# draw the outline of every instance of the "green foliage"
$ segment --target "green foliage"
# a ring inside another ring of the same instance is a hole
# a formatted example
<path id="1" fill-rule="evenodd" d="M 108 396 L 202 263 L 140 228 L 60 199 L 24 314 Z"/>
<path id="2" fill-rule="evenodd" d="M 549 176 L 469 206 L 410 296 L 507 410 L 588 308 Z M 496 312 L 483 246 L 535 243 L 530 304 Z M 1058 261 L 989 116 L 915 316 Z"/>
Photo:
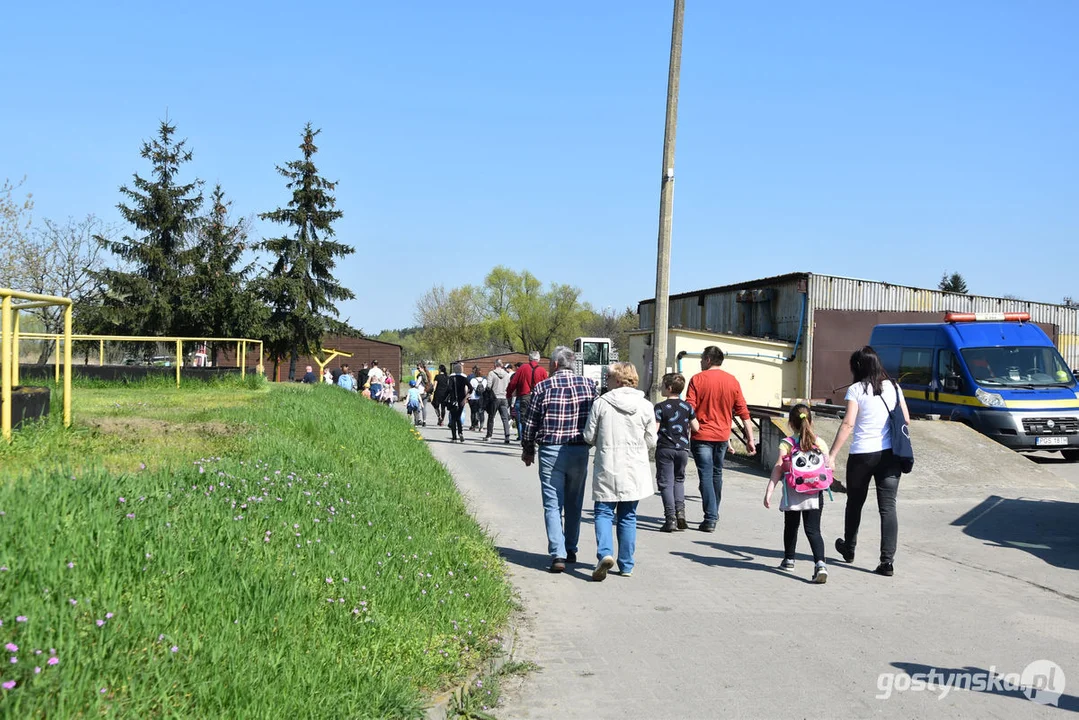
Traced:
<path id="1" fill-rule="evenodd" d="M 191 274 L 185 279 L 184 294 L 192 298 L 190 323 L 202 334 L 213 337 L 257 337 L 267 313 L 247 284 L 254 271 L 254 263 L 240 265 L 247 246 L 247 225 L 244 221 L 234 222 L 230 216 L 231 201 L 226 200 L 222 185 L 218 184 L 212 189 L 209 213 L 198 226 L 191 261 Z"/>
<path id="2" fill-rule="evenodd" d="M 396 344 L 402 346 L 402 363 L 407 367 L 412 366 L 417 363 L 427 361 L 426 353 L 421 340 L 421 328 L 407 328 L 398 330 L 385 330 L 373 338 L 378 341 Z"/>
<path id="3" fill-rule="evenodd" d="M 566 284 L 552 283 L 545 289 L 542 283 L 528 271 L 517 272 L 499 265 L 488 274 L 482 287 L 466 286 L 447 290 L 442 286 L 433 287 L 417 303 L 415 319 L 423 328 L 421 335 L 424 349 L 431 358 L 459 358 L 471 355 L 538 351 L 547 356 L 557 345 L 567 343 L 577 336 L 592 310 L 579 301 L 580 289 Z"/>
<path id="4" fill-rule="evenodd" d="M 498 552 L 468 513 L 446 469 L 433 458 L 400 413 L 329 386 L 276 386 L 253 390 L 225 381 L 216 386 L 79 389 L 74 395 L 76 427 L 65 431 L 56 419 L 18 431 L 12 445 L 0 445 L 1 566 L 0 603 L 5 608 L 0 643 L 15 643 L 19 662 L 4 670 L 4 680 L 18 683 L 0 695 L 0 715 L 7 717 L 341 717 L 358 718 L 421 717 L 424 698 L 469 676 L 495 649 L 511 606 L 511 593 Z"/>
<path id="5" fill-rule="evenodd" d="M 277 167 L 277 171 L 288 180 L 285 186 L 292 191 L 292 197 L 287 206 L 259 215 L 262 219 L 285 225 L 291 232 L 276 238 L 264 239 L 258 246 L 272 255 L 273 264 L 267 276 L 258 280 L 259 294 L 271 308 L 264 335 L 271 356 L 277 358 L 288 356 L 290 360 L 288 379 L 294 379 L 297 355 L 318 352 L 322 336 L 327 332 L 348 331 L 347 326 L 336 321 L 337 313 L 336 303 L 354 297 L 353 293 L 337 281 L 333 274 L 337 258 L 354 253 L 354 247 L 333 240 L 333 223 L 342 217 L 331 192 L 337 184 L 321 177 L 313 161 L 317 148 L 313 142 L 318 133 L 308 122 L 302 134 L 302 158 Z"/>
<path id="6" fill-rule="evenodd" d="M 957 271 L 949 274 L 946 270 L 937 286 L 941 291 L 962 294 L 968 294 L 968 287 L 964 278 Z"/>
<path id="7" fill-rule="evenodd" d="M 121 215 L 141 234 L 135 237 L 123 236 L 119 241 L 98 235 L 99 242 L 128 266 L 130 271 L 110 267 L 94 275 L 106 286 L 100 318 L 117 333 L 139 335 L 187 335 L 196 332 L 190 321 L 190 298 L 184 294 L 183 282 L 190 260 L 186 236 L 196 228 L 202 199 L 199 179 L 183 185 L 176 180 L 181 167 L 192 159 L 192 152 L 186 148 L 186 140 L 174 140 L 175 125 L 166 120 L 161 122 L 157 138 L 143 144 L 140 155 L 151 163 L 152 171 L 150 180 L 135 174 L 132 187 L 122 186 L 120 192 L 128 200 L 118 205 Z"/>

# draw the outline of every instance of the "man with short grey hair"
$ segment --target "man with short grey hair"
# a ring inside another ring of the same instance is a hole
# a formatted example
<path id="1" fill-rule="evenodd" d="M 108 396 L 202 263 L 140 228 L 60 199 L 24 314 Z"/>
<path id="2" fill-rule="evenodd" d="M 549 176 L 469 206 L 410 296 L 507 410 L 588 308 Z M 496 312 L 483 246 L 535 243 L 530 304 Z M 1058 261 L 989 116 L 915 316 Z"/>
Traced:
<path id="1" fill-rule="evenodd" d="M 551 361 L 552 376 L 531 387 L 531 401 L 522 412 L 521 440 L 523 445 L 522 460 L 529 467 L 535 460 L 538 446 L 540 480 L 552 573 L 563 573 L 567 562 L 575 563 L 588 465 L 589 447 L 584 441 L 583 432 L 597 394 L 595 382 L 575 374 L 575 354 L 569 347 L 560 346 L 555 349 Z"/>
<path id="2" fill-rule="evenodd" d="M 487 387 L 493 395 L 493 399 L 485 410 L 487 411 L 487 428 L 484 442 L 489 441 L 493 435 L 494 421 L 496 413 L 501 417 L 504 431 L 504 444 L 510 444 L 509 416 L 509 409 L 507 395 L 507 391 L 510 380 L 510 374 L 506 371 L 504 361 L 500 358 L 495 360 L 495 367 L 487 376 Z"/>

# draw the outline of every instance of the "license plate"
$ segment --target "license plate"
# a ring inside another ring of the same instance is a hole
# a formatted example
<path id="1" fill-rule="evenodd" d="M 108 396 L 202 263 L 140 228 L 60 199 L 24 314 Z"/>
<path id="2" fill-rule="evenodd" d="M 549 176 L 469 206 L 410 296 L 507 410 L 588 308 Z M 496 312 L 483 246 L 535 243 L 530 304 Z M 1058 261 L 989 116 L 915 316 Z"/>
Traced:
<path id="1" fill-rule="evenodd" d="M 1036 446 L 1051 446 L 1068 445 L 1068 437 L 1036 437 L 1035 442 Z"/>

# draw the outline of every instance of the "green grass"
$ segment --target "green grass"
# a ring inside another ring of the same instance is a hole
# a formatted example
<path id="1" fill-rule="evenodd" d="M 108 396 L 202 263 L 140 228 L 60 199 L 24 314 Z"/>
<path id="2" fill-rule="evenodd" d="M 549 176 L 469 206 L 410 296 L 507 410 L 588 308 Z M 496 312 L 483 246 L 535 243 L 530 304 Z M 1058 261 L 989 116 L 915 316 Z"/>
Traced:
<path id="1" fill-rule="evenodd" d="M 64 431 L 54 410 L 52 420 L 16 431 L 14 443 L 0 448 L 0 643 L 19 646 L 1 658 L 0 682 L 16 681 L 15 688 L 0 691 L 0 714 L 6 717 L 126 717 L 361 718 L 420 717 L 427 696 L 460 680 L 496 648 L 512 603 L 502 561 L 466 510 L 450 478 L 399 413 L 331 387 L 274 386 L 236 381 L 208 385 L 77 388 L 73 393 L 76 427 Z M 59 664 L 46 664 L 54 650 Z"/>

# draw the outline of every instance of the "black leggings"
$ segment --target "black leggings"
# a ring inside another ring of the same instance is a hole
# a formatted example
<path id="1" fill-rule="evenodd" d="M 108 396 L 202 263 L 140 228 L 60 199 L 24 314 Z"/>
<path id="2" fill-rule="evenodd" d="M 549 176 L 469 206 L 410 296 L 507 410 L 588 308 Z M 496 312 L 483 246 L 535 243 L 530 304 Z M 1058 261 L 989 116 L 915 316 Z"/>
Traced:
<path id="1" fill-rule="evenodd" d="M 804 521 L 804 531 L 811 548 L 814 561 L 819 562 L 825 561 L 824 543 L 821 532 L 821 520 L 823 501 L 822 497 L 818 501 L 820 505 L 817 509 L 798 511 L 784 511 L 784 558 L 794 560 L 797 543 L 797 535 L 800 522 Z"/>
<path id="2" fill-rule="evenodd" d="M 881 536 L 880 563 L 892 563 L 896 552 L 898 531 L 897 496 L 901 472 L 900 464 L 890 449 L 879 452 L 849 455 L 847 463 L 846 480 L 848 497 L 845 513 L 845 544 L 852 554 L 856 547 L 862 509 L 867 497 L 870 480 L 875 482 L 878 509 L 881 520 Z"/>
<path id="3" fill-rule="evenodd" d="M 450 404 L 448 405 L 449 419 L 449 425 L 451 432 L 451 436 L 455 439 L 460 436 L 463 440 L 464 434 L 463 425 L 462 421 L 463 407 Z"/>

